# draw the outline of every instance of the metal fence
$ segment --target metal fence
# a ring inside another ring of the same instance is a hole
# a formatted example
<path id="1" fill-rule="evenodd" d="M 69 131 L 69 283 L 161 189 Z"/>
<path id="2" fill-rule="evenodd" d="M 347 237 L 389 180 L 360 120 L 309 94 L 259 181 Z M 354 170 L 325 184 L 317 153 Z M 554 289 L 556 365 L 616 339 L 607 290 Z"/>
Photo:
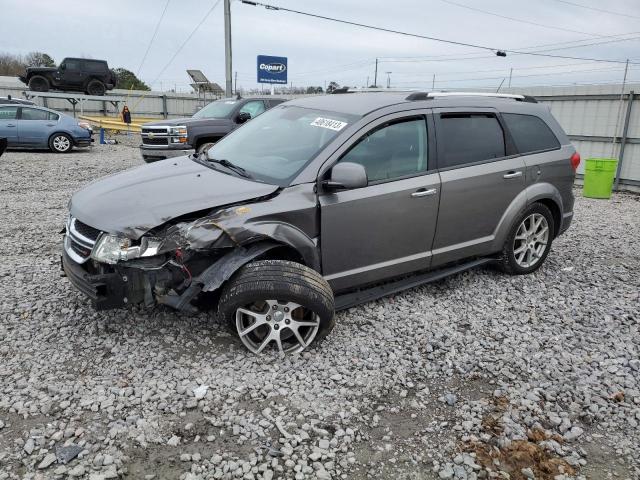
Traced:
<path id="1" fill-rule="evenodd" d="M 640 95 L 640 84 L 628 84 L 622 93 L 622 85 L 583 85 L 556 87 L 514 87 L 502 89 L 501 93 L 518 93 L 535 96 L 540 102 L 548 105 L 584 159 L 595 157 L 620 158 L 620 184 L 624 189 L 640 191 L 640 102 L 635 101 Z M 202 103 L 195 94 L 114 90 L 107 94 L 125 98 L 134 116 L 155 117 L 176 117 L 192 115 Z M 12 95 L 21 98 L 24 87 L 3 77 L 0 81 L 0 96 Z M 100 113 L 116 114 L 114 107 L 107 102 L 87 102 L 84 114 Z M 63 99 L 48 99 L 47 106 L 56 110 L 71 111 L 71 104 Z M 584 160 L 578 169 L 579 179 L 584 172 Z M 285 95 L 285 99 L 301 95 Z"/>

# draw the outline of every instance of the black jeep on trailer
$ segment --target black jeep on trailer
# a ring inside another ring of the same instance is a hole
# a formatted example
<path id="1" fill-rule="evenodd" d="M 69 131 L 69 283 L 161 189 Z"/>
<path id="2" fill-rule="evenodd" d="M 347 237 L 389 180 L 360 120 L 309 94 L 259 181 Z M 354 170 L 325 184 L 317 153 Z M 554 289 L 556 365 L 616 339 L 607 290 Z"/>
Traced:
<path id="1" fill-rule="evenodd" d="M 73 91 L 83 92 L 89 95 L 104 95 L 106 91 L 115 88 L 117 81 L 116 74 L 110 70 L 106 61 L 82 58 L 65 58 L 58 67 L 28 67 L 23 75 L 18 78 L 28 86 L 31 91 L 46 92 L 50 90 Z"/>

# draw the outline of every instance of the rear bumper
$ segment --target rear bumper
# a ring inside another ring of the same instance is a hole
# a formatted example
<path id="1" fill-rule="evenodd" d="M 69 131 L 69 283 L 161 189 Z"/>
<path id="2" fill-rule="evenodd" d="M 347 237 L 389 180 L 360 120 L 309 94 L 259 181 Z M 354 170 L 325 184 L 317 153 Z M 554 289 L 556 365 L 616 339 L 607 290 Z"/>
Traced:
<path id="1" fill-rule="evenodd" d="M 168 148 L 152 148 L 142 145 L 141 144 L 140 149 L 142 157 L 147 163 L 164 159 L 188 155 L 194 152 L 194 149 L 190 148 L 186 149 L 182 148 L 178 149 Z"/>

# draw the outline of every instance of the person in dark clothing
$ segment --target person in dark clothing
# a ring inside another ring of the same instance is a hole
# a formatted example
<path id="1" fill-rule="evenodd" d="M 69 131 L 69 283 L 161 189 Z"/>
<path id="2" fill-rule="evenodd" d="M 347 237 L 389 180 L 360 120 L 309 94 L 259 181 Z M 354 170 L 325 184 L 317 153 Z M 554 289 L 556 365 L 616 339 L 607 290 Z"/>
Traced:
<path id="1" fill-rule="evenodd" d="M 122 119 L 124 123 L 130 124 L 131 122 L 131 114 L 129 110 L 128 106 L 125 105 L 123 108 L 122 113 Z"/>

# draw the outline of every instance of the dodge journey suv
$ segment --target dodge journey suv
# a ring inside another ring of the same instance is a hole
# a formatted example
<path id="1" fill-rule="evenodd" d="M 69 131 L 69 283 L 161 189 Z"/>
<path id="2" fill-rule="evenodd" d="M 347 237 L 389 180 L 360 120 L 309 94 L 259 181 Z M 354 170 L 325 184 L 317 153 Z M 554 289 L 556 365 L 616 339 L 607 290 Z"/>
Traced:
<path id="1" fill-rule="evenodd" d="M 69 280 L 101 310 L 134 304 L 163 305 L 191 313 L 206 305 L 217 305 L 214 314 L 229 326 L 250 351 L 298 352 L 326 337 L 334 326 L 335 311 L 491 262 L 509 274 L 529 274 L 543 265 L 554 239 L 569 227 L 573 213 L 572 183 L 580 158 L 548 108 L 525 96 L 504 95 L 378 92 L 305 97 L 279 105 L 242 126 L 202 153 L 162 161 L 115 174 L 89 185 L 72 196 L 64 241 L 62 263 Z"/>

